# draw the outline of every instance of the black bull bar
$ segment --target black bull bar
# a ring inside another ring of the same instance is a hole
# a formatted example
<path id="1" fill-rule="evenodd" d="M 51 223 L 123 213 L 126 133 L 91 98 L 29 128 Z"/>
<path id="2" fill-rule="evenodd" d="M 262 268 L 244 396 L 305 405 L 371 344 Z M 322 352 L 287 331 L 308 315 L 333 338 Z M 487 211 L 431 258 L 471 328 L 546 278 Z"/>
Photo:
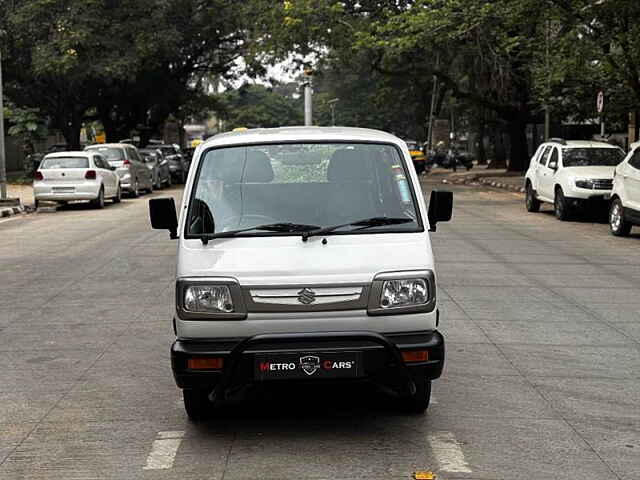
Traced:
<path id="1" fill-rule="evenodd" d="M 213 402 L 222 401 L 227 398 L 227 393 L 232 384 L 238 368 L 241 363 L 245 351 L 262 345 L 281 342 L 285 342 L 289 345 L 299 343 L 313 342 L 315 344 L 346 341 L 361 342 L 370 342 L 381 346 L 392 359 L 398 374 L 394 390 L 401 396 L 408 397 L 415 395 L 416 387 L 412 375 L 404 361 L 399 348 L 392 342 L 382 335 L 375 332 L 365 331 L 352 331 L 348 332 L 325 332 L 301 333 L 259 334 L 245 339 L 236 344 L 225 358 L 225 365 L 220 380 L 209 395 L 209 399 Z"/>

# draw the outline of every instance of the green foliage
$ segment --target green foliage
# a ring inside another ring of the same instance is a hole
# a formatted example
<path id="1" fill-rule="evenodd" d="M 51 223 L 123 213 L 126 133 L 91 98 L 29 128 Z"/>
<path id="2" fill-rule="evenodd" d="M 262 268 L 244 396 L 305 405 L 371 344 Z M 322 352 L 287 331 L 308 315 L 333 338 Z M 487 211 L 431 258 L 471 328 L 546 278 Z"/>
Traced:
<path id="1" fill-rule="evenodd" d="M 301 125 L 303 121 L 303 105 L 301 100 L 279 94 L 273 89 L 261 85 L 243 84 L 240 88 L 230 91 L 224 95 L 222 100 L 225 106 L 224 116 L 227 123 L 228 129 L 243 127 L 250 128 L 265 128 L 282 126 Z"/>

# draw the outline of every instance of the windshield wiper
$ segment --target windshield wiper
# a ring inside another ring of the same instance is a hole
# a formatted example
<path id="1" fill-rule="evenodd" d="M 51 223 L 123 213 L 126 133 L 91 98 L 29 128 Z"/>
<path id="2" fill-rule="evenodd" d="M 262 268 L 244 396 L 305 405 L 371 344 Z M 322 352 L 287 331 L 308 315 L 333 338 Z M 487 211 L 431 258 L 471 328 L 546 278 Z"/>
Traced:
<path id="1" fill-rule="evenodd" d="M 305 231 L 302 235 L 302 240 L 305 241 L 312 236 L 324 235 L 340 228 L 351 226 L 360 227 L 353 230 L 361 230 L 373 227 L 400 224 L 414 222 L 413 219 L 405 217 L 374 217 L 366 219 L 358 220 L 353 222 L 320 228 L 315 230 Z"/>
<path id="2" fill-rule="evenodd" d="M 266 224 L 246 228 L 215 233 L 205 233 L 200 235 L 199 237 L 204 245 L 207 245 L 210 239 L 232 237 L 238 234 L 255 230 L 259 230 L 277 232 L 305 232 L 319 229 L 320 227 L 316 225 L 300 224 L 285 222 L 280 223 Z"/>

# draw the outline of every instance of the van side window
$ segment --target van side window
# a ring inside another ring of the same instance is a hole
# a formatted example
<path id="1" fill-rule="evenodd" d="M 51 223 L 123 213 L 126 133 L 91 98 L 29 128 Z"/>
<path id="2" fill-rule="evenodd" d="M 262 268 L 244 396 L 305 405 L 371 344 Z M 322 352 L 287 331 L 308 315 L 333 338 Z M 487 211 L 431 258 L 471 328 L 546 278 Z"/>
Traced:
<path id="1" fill-rule="evenodd" d="M 547 166 L 552 162 L 555 162 L 557 166 L 559 166 L 558 163 L 559 158 L 558 149 L 551 146 L 552 150 Z"/>
<path id="2" fill-rule="evenodd" d="M 634 153 L 632 157 L 629 161 L 629 165 L 636 169 L 640 170 L 640 148 L 637 148 L 634 152 Z"/>

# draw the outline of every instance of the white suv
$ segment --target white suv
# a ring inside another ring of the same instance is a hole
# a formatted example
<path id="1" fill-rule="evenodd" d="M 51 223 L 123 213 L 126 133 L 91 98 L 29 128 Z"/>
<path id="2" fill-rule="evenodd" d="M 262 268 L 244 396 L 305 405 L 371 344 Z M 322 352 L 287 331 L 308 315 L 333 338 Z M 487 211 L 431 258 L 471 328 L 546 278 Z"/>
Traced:
<path id="1" fill-rule="evenodd" d="M 640 143 L 632 144 L 632 148 L 627 156 L 616 168 L 614 174 L 613 190 L 611 196 L 612 201 L 610 211 L 609 219 L 611 234 L 618 236 L 625 236 L 629 234 L 633 225 L 640 225 Z"/>
<path id="2" fill-rule="evenodd" d="M 556 217 L 562 220 L 569 219 L 573 211 L 591 201 L 605 201 L 610 198 L 615 167 L 623 160 L 624 153 L 621 148 L 603 142 L 589 141 L 567 141 L 560 139 L 553 139 L 541 144 L 532 158 L 525 177 L 526 209 L 530 212 L 538 212 L 541 202 L 553 203 Z"/>

